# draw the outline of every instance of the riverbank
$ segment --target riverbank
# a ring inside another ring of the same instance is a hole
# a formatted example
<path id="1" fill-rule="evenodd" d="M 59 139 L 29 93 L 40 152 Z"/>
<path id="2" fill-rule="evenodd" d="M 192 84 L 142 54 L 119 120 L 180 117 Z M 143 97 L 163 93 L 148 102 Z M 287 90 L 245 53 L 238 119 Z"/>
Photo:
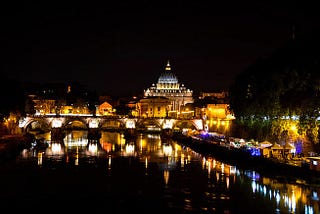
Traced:
<path id="1" fill-rule="evenodd" d="M 193 150 L 204 155 L 209 155 L 214 157 L 217 159 L 229 164 L 238 166 L 239 168 L 257 171 L 262 175 L 272 177 L 284 179 L 288 182 L 293 183 L 303 180 L 308 184 L 313 185 L 319 185 L 320 177 L 320 172 L 315 170 L 311 170 L 307 165 L 300 166 L 296 166 L 283 162 L 278 161 L 270 158 L 265 158 L 261 156 L 252 156 L 250 153 L 240 149 L 224 147 L 217 144 L 212 143 L 201 140 L 197 140 L 189 136 L 184 135 L 180 133 L 175 133 L 171 138 L 189 147 Z"/>
<path id="2" fill-rule="evenodd" d="M 7 161 L 11 159 L 14 159 L 23 149 L 28 148 L 32 145 L 31 144 L 34 140 L 34 139 L 33 135 L 5 135 L 0 137 L 0 163 Z"/>

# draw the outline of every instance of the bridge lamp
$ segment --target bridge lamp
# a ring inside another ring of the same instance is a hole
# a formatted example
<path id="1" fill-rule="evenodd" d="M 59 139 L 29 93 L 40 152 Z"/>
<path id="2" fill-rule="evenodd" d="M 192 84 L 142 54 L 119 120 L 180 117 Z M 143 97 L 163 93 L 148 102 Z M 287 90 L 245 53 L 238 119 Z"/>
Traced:
<path id="1" fill-rule="evenodd" d="M 91 120 L 89 123 L 89 128 L 98 128 L 98 121 L 96 120 Z"/>
<path id="2" fill-rule="evenodd" d="M 19 121 L 19 128 L 23 128 L 26 124 L 27 122 L 26 118 L 21 118 Z"/>
<path id="3" fill-rule="evenodd" d="M 52 122 L 52 128 L 60 128 L 62 125 L 62 121 L 58 119 L 54 119 Z"/>
<path id="4" fill-rule="evenodd" d="M 129 121 L 126 121 L 126 128 L 132 129 L 135 128 L 135 122 L 131 120 L 127 120 Z"/>

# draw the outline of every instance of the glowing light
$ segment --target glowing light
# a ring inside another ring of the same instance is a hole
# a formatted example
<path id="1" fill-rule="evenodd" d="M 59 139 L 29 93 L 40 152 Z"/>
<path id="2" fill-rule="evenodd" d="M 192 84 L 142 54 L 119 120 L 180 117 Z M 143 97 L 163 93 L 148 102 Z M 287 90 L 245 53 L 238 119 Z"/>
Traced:
<path id="1" fill-rule="evenodd" d="M 205 157 L 203 157 L 202 160 L 202 168 L 205 169 L 206 161 Z"/>
<path id="2" fill-rule="evenodd" d="M 98 150 L 97 148 L 97 144 L 89 144 L 88 151 L 92 154 L 96 154 Z"/>
<path id="3" fill-rule="evenodd" d="M 279 205 L 281 197 L 280 196 L 279 192 L 277 192 L 276 195 L 276 199 L 277 205 Z"/>
<path id="4" fill-rule="evenodd" d="M 290 129 L 293 131 L 297 131 L 297 129 L 296 125 L 291 125 Z"/>
<path id="5" fill-rule="evenodd" d="M 58 128 L 62 127 L 62 121 L 58 119 L 53 119 L 52 124 L 52 128 Z"/>
<path id="6" fill-rule="evenodd" d="M 52 153 L 55 154 L 61 154 L 61 144 L 59 143 L 52 143 L 51 148 Z"/>
<path id="7" fill-rule="evenodd" d="M 82 139 L 81 138 L 73 140 L 69 139 L 65 141 L 65 145 L 69 147 L 85 146 L 88 144 L 88 139 Z"/>
<path id="8" fill-rule="evenodd" d="M 165 156 L 171 156 L 172 154 L 172 146 L 170 145 L 163 145 L 163 152 Z"/>
<path id="9" fill-rule="evenodd" d="M 168 170 L 164 170 L 164 179 L 166 186 L 168 184 L 169 180 L 169 171 Z"/>
<path id="10" fill-rule="evenodd" d="M 181 168 L 184 168 L 184 154 L 181 154 L 181 160 L 180 158 Z"/>
<path id="11" fill-rule="evenodd" d="M 127 154 L 132 155 L 133 154 L 135 150 L 135 146 L 133 145 L 126 145 L 125 150 Z"/>
<path id="12" fill-rule="evenodd" d="M 135 121 L 133 120 L 127 120 L 126 123 L 126 128 L 130 129 L 134 129 L 135 127 Z"/>
<path id="13" fill-rule="evenodd" d="M 253 179 L 251 186 L 252 186 L 252 190 L 254 194 L 256 191 L 257 185 L 256 187 L 256 183 Z"/>
<path id="14" fill-rule="evenodd" d="M 111 167 L 112 158 L 110 154 L 108 157 L 108 168 L 110 171 Z"/>
<path id="15" fill-rule="evenodd" d="M 43 154 L 44 153 L 40 152 L 38 154 L 38 164 L 39 166 L 42 165 L 43 161 Z"/>
<path id="16" fill-rule="evenodd" d="M 229 177 L 227 175 L 226 180 L 226 186 L 228 190 L 229 188 Z"/>
<path id="17" fill-rule="evenodd" d="M 172 129 L 173 125 L 173 120 L 165 120 L 163 124 L 163 129 Z"/>
<path id="18" fill-rule="evenodd" d="M 21 128 L 25 126 L 27 121 L 26 122 L 26 118 L 21 118 L 19 121 L 19 128 Z"/>
<path id="19" fill-rule="evenodd" d="M 209 160 L 207 163 L 208 167 L 207 171 L 208 169 L 208 177 L 210 177 L 211 169 L 211 162 Z"/>
<path id="20" fill-rule="evenodd" d="M 230 174 L 235 174 L 236 172 L 236 167 L 234 166 L 230 166 Z"/>
<path id="21" fill-rule="evenodd" d="M 99 122 L 95 119 L 94 119 L 90 121 L 89 124 L 89 128 L 98 128 Z"/>
<path id="22" fill-rule="evenodd" d="M 291 210 L 294 214 L 295 213 L 296 207 L 296 200 L 295 193 L 296 192 L 292 191 L 291 202 Z"/>
<path id="23" fill-rule="evenodd" d="M 145 167 L 147 170 L 148 166 L 148 158 L 146 156 L 145 161 Z"/>

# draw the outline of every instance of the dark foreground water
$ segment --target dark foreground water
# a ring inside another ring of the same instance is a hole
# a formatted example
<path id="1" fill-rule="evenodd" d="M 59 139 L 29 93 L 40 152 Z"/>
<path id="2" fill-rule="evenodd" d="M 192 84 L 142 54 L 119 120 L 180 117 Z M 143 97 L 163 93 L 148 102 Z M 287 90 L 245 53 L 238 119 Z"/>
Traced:
<path id="1" fill-rule="evenodd" d="M 213 157 L 205 157 L 173 141 L 162 141 L 158 135 L 140 135 L 136 141 L 125 140 L 120 133 L 104 133 L 99 141 L 88 141 L 86 133 L 73 131 L 66 138 L 63 142 L 47 142 L 49 147 L 45 149 L 36 149 L 24 150 L 16 161 L 10 162 L 0 165 L 0 209 L 5 213 L 131 213 L 249 213 L 319 213 L 319 188 L 300 184 L 290 184 L 274 179 L 260 176 L 258 172 L 250 171 L 245 171 L 218 161 Z"/>

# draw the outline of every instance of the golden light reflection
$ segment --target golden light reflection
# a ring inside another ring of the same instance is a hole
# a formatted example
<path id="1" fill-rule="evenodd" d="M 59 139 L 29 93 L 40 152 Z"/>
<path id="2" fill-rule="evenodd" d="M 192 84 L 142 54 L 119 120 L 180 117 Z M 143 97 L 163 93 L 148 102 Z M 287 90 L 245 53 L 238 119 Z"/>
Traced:
<path id="1" fill-rule="evenodd" d="M 227 189 L 232 188 L 236 183 L 250 185 L 248 189 L 255 195 L 259 194 L 274 204 L 280 212 L 289 213 L 299 213 L 304 209 L 305 213 L 319 213 L 319 199 L 317 191 L 304 185 L 299 185 L 288 183 L 278 182 L 274 179 L 260 176 L 258 172 L 250 171 L 250 176 L 233 166 L 219 161 L 211 157 L 204 157 L 191 150 L 183 148 L 179 145 L 175 143 L 159 143 L 160 139 L 156 137 L 147 138 L 146 136 L 139 138 L 132 144 L 126 146 L 126 141 L 120 133 L 114 134 L 102 134 L 103 140 L 100 141 L 102 146 L 107 153 L 106 155 L 107 159 L 108 170 L 111 170 L 112 163 L 116 158 L 112 160 L 113 157 L 127 155 L 135 150 L 140 151 L 137 157 L 142 161 L 141 166 L 145 166 L 145 171 L 149 173 L 151 164 L 160 160 L 162 165 L 164 184 L 168 185 L 170 179 L 176 175 L 171 169 L 175 170 L 176 164 L 181 163 L 181 169 L 184 170 L 188 164 L 196 159 L 199 160 L 203 171 L 208 173 L 208 185 L 210 198 L 218 197 L 214 192 L 217 183 Z M 47 149 L 46 152 L 36 152 L 32 153 L 32 157 L 37 157 L 38 166 L 45 166 L 45 155 L 49 154 L 65 155 L 65 162 L 75 159 L 74 165 L 79 165 L 79 157 L 83 161 L 82 157 L 84 153 L 83 152 L 87 147 L 76 146 L 71 148 L 63 147 L 63 143 L 51 143 L 50 150 Z M 88 144 L 88 149 L 93 153 L 97 152 L 97 145 L 92 145 Z M 70 134 L 70 141 L 73 142 L 75 141 L 74 137 L 80 137 L 84 135 L 78 134 L 74 135 Z M 125 152 L 119 152 L 119 145 L 121 141 Z M 26 156 L 30 154 L 25 150 L 22 154 Z M 248 182 L 244 182 L 245 175 L 249 178 Z M 116 152 L 110 154 L 111 150 Z M 186 201 L 190 201 L 186 196 Z M 133 148 L 135 144 L 137 148 Z M 73 152 L 76 148 L 76 153 Z M 221 196 L 221 198 L 228 196 Z M 171 177 L 169 176 L 171 171 Z"/>
<path id="2" fill-rule="evenodd" d="M 230 180 L 229 182 L 229 176 L 227 176 L 226 179 L 226 186 L 228 190 L 229 188 L 229 184 Z"/>
<path id="3" fill-rule="evenodd" d="M 234 166 L 229 166 L 229 170 L 230 174 L 236 174 L 236 167 Z"/>
<path id="4" fill-rule="evenodd" d="M 91 155 L 97 155 L 98 149 L 97 144 L 89 144 L 88 150 Z"/>
<path id="5" fill-rule="evenodd" d="M 46 150 L 46 154 L 49 155 L 53 155 L 57 156 L 65 154 L 64 153 L 64 149 L 63 151 L 61 143 L 51 143 L 47 149 Z"/>
<path id="6" fill-rule="evenodd" d="M 163 152 L 165 156 L 171 156 L 172 154 L 172 146 L 170 145 L 163 145 Z"/>
<path id="7" fill-rule="evenodd" d="M 108 157 L 108 170 L 111 170 L 112 157 L 110 154 Z"/>
<path id="8" fill-rule="evenodd" d="M 184 167 L 184 158 L 185 160 L 184 155 L 182 152 L 180 160 L 182 170 Z"/>
<path id="9" fill-rule="evenodd" d="M 204 156 L 202 159 L 202 168 L 203 170 L 206 169 L 206 158 Z"/>
<path id="10" fill-rule="evenodd" d="M 64 141 L 65 146 L 70 147 L 87 146 L 88 142 L 88 139 L 85 132 L 81 131 L 73 131 L 69 133 L 68 133 L 64 139 L 63 141 Z"/>
<path id="11" fill-rule="evenodd" d="M 169 171 L 168 170 L 164 170 L 164 178 L 165 184 L 167 187 L 169 180 Z"/>
<path id="12" fill-rule="evenodd" d="M 39 166 L 41 166 L 43 162 L 43 153 L 41 152 L 39 152 L 37 156 L 38 157 L 38 161 L 37 162 Z"/>
<path id="13" fill-rule="evenodd" d="M 188 162 L 186 163 L 190 163 L 191 161 L 191 156 L 192 155 L 188 154 L 187 159 Z"/>
<path id="14" fill-rule="evenodd" d="M 142 138 L 138 141 L 140 141 L 140 153 L 142 153 L 144 148 L 148 147 L 147 146 L 147 142 L 145 138 Z"/>
<path id="15" fill-rule="evenodd" d="M 110 151 L 111 153 L 112 147 L 115 145 L 108 142 L 102 142 L 100 143 L 102 148 L 107 152 L 109 153 Z"/>
<path id="16" fill-rule="evenodd" d="M 135 145 L 131 144 L 127 144 L 125 147 L 125 155 L 132 156 L 134 156 L 135 149 Z"/>
<path id="17" fill-rule="evenodd" d="M 75 165 L 78 166 L 79 164 L 79 149 L 77 146 L 76 150 L 75 161 Z"/>
<path id="18" fill-rule="evenodd" d="M 146 156 L 145 161 L 145 169 L 149 168 L 148 167 L 148 158 Z"/>
<path id="19" fill-rule="evenodd" d="M 119 142 L 121 146 L 125 144 L 126 143 L 126 139 L 124 138 L 124 134 L 121 134 L 120 136 L 120 140 L 117 142 Z"/>
<path id="20" fill-rule="evenodd" d="M 304 187 L 294 184 L 284 184 L 272 179 L 265 178 L 260 180 L 252 180 L 251 182 L 252 192 L 256 194 L 261 194 L 265 197 L 268 197 L 270 201 L 275 201 L 276 205 L 279 210 L 287 210 L 288 213 L 297 213 L 297 206 L 298 202 L 305 204 L 305 213 L 319 213 L 318 206 L 308 206 L 310 199 L 310 195 L 313 195 L 310 189 L 302 188 Z"/>

